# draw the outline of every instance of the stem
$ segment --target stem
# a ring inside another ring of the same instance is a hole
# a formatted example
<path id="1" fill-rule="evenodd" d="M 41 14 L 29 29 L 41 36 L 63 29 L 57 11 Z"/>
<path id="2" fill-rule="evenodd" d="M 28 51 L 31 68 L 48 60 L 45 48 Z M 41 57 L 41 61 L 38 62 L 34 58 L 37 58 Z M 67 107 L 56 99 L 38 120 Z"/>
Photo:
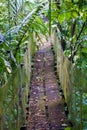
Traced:
<path id="1" fill-rule="evenodd" d="M 73 63 L 73 52 L 72 54 L 73 50 L 73 46 L 72 48 L 73 42 L 71 40 L 70 46 L 71 54 L 71 58 L 70 59 Z"/>
<path id="2" fill-rule="evenodd" d="M 24 37 L 27 31 L 28 30 L 25 30 L 17 46 L 15 50 L 14 57 L 16 56 L 17 52 L 19 49 L 20 43 L 21 45 L 22 40 Z"/>
<path id="3" fill-rule="evenodd" d="M 14 22 L 16 27 L 17 25 L 18 18 L 17 14 L 18 16 L 17 11 L 17 0 L 15 0 L 15 7 L 16 11 L 15 9 L 16 12 L 15 17 L 14 21 L 15 20 Z"/>
<path id="4" fill-rule="evenodd" d="M 83 24 L 81 29 L 77 37 L 76 42 L 78 41 L 82 33 L 86 23 L 86 20 Z"/>
<path id="5" fill-rule="evenodd" d="M 49 35 L 51 38 L 51 0 L 49 0 Z"/>
<path id="6" fill-rule="evenodd" d="M 71 54 L 71 60 L 73 63 L 73 51 L 74 47 L 73 42 L 73 37 L 75 33 L 76 27 L 76 19 L 73 24 L 71 26 L 71 36 L 72 40 L 70 44 Z"/>
<path id="7" fill-rule="evenodd" d="M 82 122 L 82 100 L 83 96 L 82 93 L 82 89 L 80 92 L 80 130 L 82 130 L 82 125 L 83 127 Z"/>
<path id="8" fill-rule="evenodd" d="M 11 19 L 10 6 L 10 0 L 8 0 L 8 6 L 7 4 L 8 12 L 8 20 L 9 28 L 10 31 L 11 24 Z M 9 30 L 9 42 L 11 43 L 11 33 Z"/>
<path id="9" fill-rule="evenodd" d="M 73 37 L 75 33 L 76 27 L 76 18 L 75 20 L 71 27 L 71 37 Z"/>
<path id="10" fill-rule="evenodd" d="M 77 37 L 76 42 L 74 48 L 73 55 L 72 53 L 72 58 L 75 56 L 78 50 L 78 48 L 80 44 L 77 44 L 77 42 L 79 39 L 84 29 L 86 22 L 86 20 L 83 24 L 81 29 Z"/>

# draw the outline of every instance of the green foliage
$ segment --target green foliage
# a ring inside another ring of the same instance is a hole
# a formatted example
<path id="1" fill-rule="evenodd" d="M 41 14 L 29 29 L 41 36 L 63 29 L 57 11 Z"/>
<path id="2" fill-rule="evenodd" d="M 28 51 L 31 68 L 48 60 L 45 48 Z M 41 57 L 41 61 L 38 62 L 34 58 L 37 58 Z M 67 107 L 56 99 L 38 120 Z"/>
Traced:
<path id="1" fill-rule="evenodd" d="M 4 36 L 6 40 L 5 41 L 4 43 L 0 44 L 0 49 L 1 53 L 0 60 L 1 61 L 0 64 L 4 65 L 3 66 L 3 69 L 1 66 L 0 71 L 5 72 L 6 72 L 7 69 L 7 75 L 13 71 L 13 69 L 16 69 L 19 63 L 20 64 L 22 60 L 22 59 L 27 48 L 28 47 L 26 47 L 29 40 L 29 33 L 32 33 L 33 31 L 33 29 L 36 34 L 41 33 L 45 35 L 46 35 L 47 31 L 47 29 L 45 25 L 44 24 L 43 20 L 41 18 L 41 9 L 42 11 L 43 9 L 42 14 L 45 8 L 45 2 L 41 2 L 38 4 L 32 3 L 28 1 L 25 2 L 17 0 L 17 3 L 14 2 L 16 1 L 12 1 L 8 0 L 8 2 L 2 1 L 4 2 L 0 4 L 4 6 L 4 9 L 0 7 L 1 11 L 5 10 L 4 11 L 6 12 L 6 17 L 3 17 L 3 13 L 2 11 L 1 13 L 2 18 L 0 24 L 1 22 L 1 27 L 6 24 L 3 22 L 6 21 L 8 26 L 8 28 L 6 28 L 2 31 L 6 34 Z M 8 11 L 7 9 L 8 6 Z M 27 7 L 27 11 L 26 9 Z M 10 18 L 11 16 L 11 20 Z"/>
<path id="2" fill-rule="evenodd" d="M 69 73 L 71 77 L 67 78 L 66 82 L 67 82 L 70 80 L 71 80 L 71 82 L 70 86 L 67 84 L 65 87 L 65 84 L 67 83 L 64 82 L 66 78 L 67 77 L 67 73 L 62 71 L 60 78 L 60 80 L 62 76 L 64 76 L 62 80 L 63 84 L 64 83 L 63 88 L 64 86 L 64 92 L 66 91 L 65 89 L 66 87 L 67 86 L 67 89 L 69 87 L 69 92 L 68 89 L 67 90 L 67 95 L 71 94 L 70 95 L 70 99 L 71 98 L 70 102 L 68 102 L 68 107 L 69 107 L 71 120 L 74 122 L 74 127 L 71 129 L 76 130 L 82 129 L 85 130 L 87 127 L 87 114 L 85 114 L 85 113 L 87 109 L 86 99 L 87 97 L 87 61 L 87 27 L 87 2 L 84 0 L 62 0 L 60 1 L 54 0 L 58 2 L 53 2 L 52 5 L 52 23 L 53 27 L 57 28 L 58 37 L 59 37 L 61 41 L 64 40 L 66 44 L 65 50 L 63 52 L 73 64 L 73 69 L 72 66 L 69 70 L 68 75 Z M 61 55 L 59 59 L 64 59 L 63 62 L 64 62 L 62 66 L 62 64 L 58 66 L 59 69 L 59 66 L 63 69 L 64 64 L 66 60 L 65 61 L 65 57 L 62 58 L 62 54 L 61 53 L 57 56 Z M 58 71 L 61 73 L 60 71 L 61 69 Z M 60 51 L 61 50 L 57 51 L 60 52 Z M 67 69 L 67 64 L 66 67 Z M 72 87 L 71 85 L 72 83 Z"/>
<path id="3" fill-rule="evenodd" d="M 76 1 L 74 0 L 73 2 L 67 0 L 59 2 L 59 7 L 57 2 L 55 6 L 55 4 L 54 2 L 52 6 L 53 8 L 52 13 L 52 17 L 53 23 L 51 24 L 55 24 L 57 25 L 60 32 L 60 34 L 61 38 L 62 38 L 66 41 L 66 45 L 65 54 L 67 54 L 67 56 L 75 62 L 74 59 L 75 56 L 78 56 L 79 59 L 79 57 L 78 53 L 80 52 L 80 48 L 81 46 L 85 49 L 86 46 L 85 46 L 87 39 L 87 33 L 86 35 L 87 30 L 86 26 L 87 22 L 87 12 L 86 14 L 87 6 L 86 7 L 87 3 L 86 1 Z M 67 53 L 68 52 L 70 53 Z"/>
<path id="4" fill-rule="evenodd" d="M 6 0 L 2 0 L 0 3 L 0 30 L 3 35 L 5 39 L 5 41 L 1 43 L 0 44 L 0 130 L 6 129 L 15 130 L 15 129 L 19 130 L 21 125 L 26 122 L 25 121 L 25 109 L 28 95 L 30 78 L 31 66 L 31 59 L 35 52 L 36 48 L 34 37 L 34 35 L 38 37 L 40 33 L 44 34 L 46 36 L 47 31 L 48 31 L 42 19 L 42 13 L 47 10 L 46 9 L 47 6 L 46 1 L 31 2 L 27 0 L 26 1 L 20 0 L 12 0 L 14 1 L 9 0 L 5 1 Z M 22 64 L 24 64 L 25 68 L 25 70 L 23 66 L 23 71 L 22 68 Z"/>
<path id="5" fill-rule="evenodd" d="M 48 27 L 46 23 L 45 25 L 42 19 L 43 18 L 43 14 L 48 17 L 51 21 L 50 26 L 53 25 L 53 27 L 57 27 L 58 29 L 58 33 L 60 40 L 64 39 L 66 42 L 66 47 L 64 51 L 65 55 L 72 61 L 73 61 L 75 65 L 77 70 L 82 71 L 83 73 L 87 72 L 87 27 L 86 29 L 87 23 L 87 4 L 86 0 L 73 0 L 73 2 L 69 0 L 61 0 L 57 1 L 53 0 L 51 3 L 51 19 L 49 16 L 48 5 L 48 1 L 46 0 L 28 1 L 30 0 L 12 0 L 14 1 L 8 0 L 3 0 L 1 1 L 0 2 L 0 31 L 3 35 L 5 37 L 5 41 L 2 43 L 0 43 L 0 117 L 2 118 L 2 122 L 0 122 L 3 126 L 3 120 L 5 120 L 5 128 L 12 129 L 12 126 L 14 126 L 13 130 L 14 129 L 18 128 L 20 123 L 19 122 L 19 118 L 23 109 L 22 110 L 20 106 L 19 105 L 18 99 L 19 101 L 18 93 L 20 86 L 19 82 L 21 76 L 19 70 L 21 70 L 19 67 L 22 62 L 24 57 L 27 52 L 27 48 L 31 40 L 32 46 L 31 44 L 32 47 L 30 51 L 31 55 L 33 55 L 36 49 L 35 42 L 33 39 L 32 34 L 34 33 L 41 42 L 39 35 L 41 33 L 46 36 L 47 36 L 48 31 Z M 81 93 L 78 94 L 78 90 L 77 89 L 76 96 L 77 110 L 79 110 L 79 105 L 78 105 L 81 100 L 79 98 Z M 83 109 L 84 109 L 83 113 L 85 113 L 87 105 L 86 102 L 85 98 L 87 95 L 85 92 L 83 99 L 82 98 L 83 104 Z M 86 82 L 84 79 L 80 79 L 80 81 L 75 88 L 79 89 L 78 88 L 80 82 L 83 85 L 84 90 L 85 90 Z M 24 79 L 24 83 L 22 83 L 22 92 L 26 91 L 25 85 L 26 79 Z M 78 79 L 75 75 L 74 83 L 75 81 L 77 84 Z M 76 119 L 78 123 L 78 120 L 80 116 L 79 115 Z M 84 129 L 87 125 L 85 122 L 84 127 Z M 84 115 L 83 119 L 85 120 L 85 114 L 82 115 Z M 68 130 L 71 128 L 66 128 L 66 130 Z M 29 66 L 27 64 L 27 67 L 31 67 Z M 3 127 L 0 129 L 3 130 Z M 80 75 L 79 71 L 78 74 Z M 84 76 L 87 77 L 87 75 Z"/>
<path id="6" fill-rule="evenodd" d="M 65 130 L 71 130 L 71 128 L 70 127 L 66 127 Z"/>
<path id="7" fill-rule="evenodd" d="M 23 108 L 25 105 L 27 97 L 25 100 L 24 98 L 25 92 L 23 89 L 25 89 L 26 83 L 26 78 L 25 79 L 24 76 L 25 78 L 26 76 L 25 72 L 24 74 L 24 69 L 18 68 L 9 79 L 8 83 L 2 87 L 0 89 L 0 113 L 1 111 L 0 116 L 2 122 L 2 117 L 4 118 L 3 121 L 3 129 L 13 129 L 13 130 L 17 129 L 19 130 L 21 124 L 25 122 L 22 122 L 21 118 L 25 119 L 24 114 L 25 116 L 24 112 L 25 113 Z M 20 95 L 19 97 L 20 91 L 19 93 L 20 87 L 21 84 L 22 84 L 22 95 L 21 100 L 20 102 Z M 21 82 L 21 78 L 20 76 L 20 72 L 18 71 L 21 71 L 21 75 L 22 74 L 24 77 L 23 77 L 22 76 L 23 80 L 22 83 L 21 83 L 20 83 Z M 0 127 L 1 130 L 2 123 L 0 121 L 1 126 Z M 20 81 L 20 82 L 19 82 L 19 79 Z M 24 102 L 23 100 L 24 99 Z M 23 114 L 23 117 L 22 116 Z"/>

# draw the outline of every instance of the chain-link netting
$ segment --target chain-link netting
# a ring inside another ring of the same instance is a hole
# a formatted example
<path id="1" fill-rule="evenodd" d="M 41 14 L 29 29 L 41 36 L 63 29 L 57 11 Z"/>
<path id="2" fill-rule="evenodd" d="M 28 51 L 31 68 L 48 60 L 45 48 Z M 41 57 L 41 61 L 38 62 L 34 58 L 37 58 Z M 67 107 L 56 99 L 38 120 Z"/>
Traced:
<path id="1" fill-rule="evenodd" d="M 66 102 L 67 102 L 69 110 L 69 115 L 68 119 L 69 118 L 73 121 L 74 125 L 73 130 L 86 130 L 87 128 L 87 74 L 82 71 L 81 68 L 77 68 L 76 65 L 72 64 L 64 54 L 61 48 L 61 43 L 58 37 L 58 33 L 55 31 L 53 31 L 52 37 L 52 41 L 54 44 L 54 49 L 56 53 L 57 65 L 57 70 L 61 84 L 61 85 L 63 89 L 64 94 Z"/>
<path id="2" fill-rule="evenodd" d="M 20 63 L 18 67 L 14 70 L 12 74 L 11 73 L 6 84 L 0 87 L 0 130 L 20 130 L 20 126 L 25 123 L 26 123 L 26 115 L 25 108 L 27 107 L 27 103 L 29 90 L 30 85 L 31 71 L 32 58 L 35 52 L 35 46 L 34 35 L 31 35 L 28 42 L 27 47 L 22 63 Z"/>

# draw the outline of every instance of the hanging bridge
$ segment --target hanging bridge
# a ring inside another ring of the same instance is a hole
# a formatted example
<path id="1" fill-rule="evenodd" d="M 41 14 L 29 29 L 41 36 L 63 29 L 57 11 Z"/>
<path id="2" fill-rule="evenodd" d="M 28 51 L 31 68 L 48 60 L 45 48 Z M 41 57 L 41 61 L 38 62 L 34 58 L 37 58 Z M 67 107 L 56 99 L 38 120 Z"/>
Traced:
<path id="1" fill-rule="evenodd" d="M 83 113 L 82 108 L 82 94 L 81 83 L 83 86 L 83 92 L 85 95 L 85 88 L 83 83 L 80 77 L 86 77 L 84 75 L 84 74 L 77 70 L 73 69 L 74 67 L 72 63 L 66 58 L 61 48 L 61 44 L 59 40 L 55 31 L 54 31 L 52 35 L 52 39 L 47 41 L 41 34 L 41 36 L 43 43 L 37 51 L 35 49 L 35 45 L 37 42 L 35 37 L 36 36 L 32 34 L 32 36 L 27 46 L 27 49 L 24 58 L 23 62 L 13 74 L 5 85 L 1 88 L 0 89 L 0 100 L 1 98 L 0 107 L 0 130 L 8 130 L 8 128 L 4 128 L 5 124 L 4 125 L 4 120 L 8 120 L 7 121 L 9 125 L 9 130 L 21 130 L 67 130 L 74 129 L 78 130 L 79 127 L 82 130 L 83 118 L 84 120 L 84 124 L 87 119 L 86 116 L 82 116 Z M 80 126 L 76 126 L 74 121 L 75 117 L 80 119 Z M 75 96 L 79 94 L 80 94 L 80 98 L 78 104 L 77 101 L 76 101 L 78 97 Z M 13 113 L 12 117 L 8 118 L 10 113 Z M 77 110 L 76 105 L 78 105 L 79 111 Z M 78 86 L 80 87 L 77 91 L 76 87 Z M 81 75 L 78 79 L 77 74 Z M 3 104 L 4 102 L 6 105 L 5 107 Z M 5 108 L 9 105 L 9 108 Z M 74 83 L 77 81 L 78 80 L 78 83 Z M 73 76 L 73 72 L 74 74 L 74 79 Z M 6 112 L 8 112 L 7 116 Z M 76 115 L 77 113 L 78 111 L 78 115 Z"/>
<path id="2" fill-rule="evenodd" d="M 21 127 L 21 130 L 25 128 L 25 129 L 30 130 L 54 130 L 58 129 L 59 130 L 63 129 L 68 126 L 68 124 L 64 109 L 64 102 L 62 101 L 62 97 L 59 92 L 63 88 L 60 88 L 60 86 L 58 82 L 57 76 L 55 74 L 56 72 L 54 70 L 54 63 L 55 63 L 52 51 L 51 44 L 48 43 L 50 42 L 44 42 L 44 44 L 36 53 L 34 59 L 33 76 L 32 81 L 31 79 L 30 89 L 31 87 L 28 97 L 28 102 L 29 104 L 26 109 L 27 109 L 26 117 L 27 119 L 27 123 L 25 126 Z"/>

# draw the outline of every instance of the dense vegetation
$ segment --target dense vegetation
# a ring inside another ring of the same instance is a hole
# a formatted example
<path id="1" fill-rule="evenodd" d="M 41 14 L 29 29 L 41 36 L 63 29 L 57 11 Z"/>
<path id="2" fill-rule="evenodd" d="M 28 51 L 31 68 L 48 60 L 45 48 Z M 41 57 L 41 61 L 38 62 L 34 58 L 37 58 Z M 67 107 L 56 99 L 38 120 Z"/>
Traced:
<path id="1" fill-rule="evenodd" d="M 38 1 L 34 2 L 24 1 L 14 0 L 12 3 L 10 0 L 6 1 L 2 0 L 2 2 L 0 2 L 0 18 L 1 16 L 0 23 L 1 33 L 3 34 L 5 38 L 3 42 L 1 43 L 0 44 L 1 55 L 0 56 L 0 64 L 2 64 L 2 66 L 0 70 L 2 76 L 3 71 L 10 73 L 13 69 L 18 63 L 19 48 L 21 48 L 21 54 L 19 55 L 23 55 L 23 50 L 26 49 L 26 44 L 28 37 L 28 32 L 35 30 L 33 31 L 37 33 L 37 37 L 40 31 L 41 32 L 45 35 L 47 31 L 47 27 L 46 27 L 41 19 L 43 13 L 48 19 L 49 17 L 49 12 L 51 11 L 47 11 L 48 6 L 47 1 L 42 2 Z M 87 23 L 87 2 L 84 0 L 81 1 L 77 0 L 63 0 L 59 1 L 55 0 L 56 1 L 52 1 L 51 8 L 52 8 L 51 13 L 52 16 L 51 19 L 52 26 L 56 26 L 56 29 L 60 29 L 57 31 L 59 32 L 59 36 L 61 39 L 64 52 L 69 58 L 72 62 L 75 62 L 81 64 L 81 67 L 86 69 L 86 65 L 87 41 L 86 43 L 87 37 L 87 33 L 86 35 L 87 29 L 86 27 Z M 1 79 L 3 80 L 0 84 L 3 84 L 4 80 L 7 80 L 2 78 Z M 36 16 L 40 15 L 39 16 L 39 17 Z M 84 60 L 79 60 L 82 59 Z"/>
<path id="2" fill-rule="evenodd" d="M 0 5 L 0 57 L 0 88 L 4 86 L 3 85 L 7 83 L 9 78 L 14 74 L 14 71 L 18 69 L 23 60 L 24 55 L 27 49 L 28 40 L 32 37 L 33 31 L 40 42 L 42 42 L 40 37 L 39 36 L 40 32 L 41 33 L 46 36 L 47 39 L 49 28 L 55 28 L 58 34 L 58 36 L 61 41 L 62 48 L 64 53 L 73 64 L 79 69 L 86 73 L 87 73 L 87 1 L 85 0 L 43 0 L 15 0 L 11 1 L 11 0 L 4 1 L 6 0 L 1 0 Z M 87 94 L 85 94 L 84 97 L 85 102 L 84 102 L 87 106 L 87 102 L 86 100 Z M 7 123 L 8 117 L 5 117 L 6 119 L 6 128 L 10 125 Z M 12 91 L 13 91 L 10 87 L 10 89 L 9 96 Z M 11 116 L 11 117 L 13 121 L 13 117 Z M 52 33 L 50 32 L 49 32 L 50 35 Z M 35 48 L 37 49 L 37 45 Z M 49 23 L 47 22 L 50 21 Z"/>
<path id="3" fill-rule="evenodd" d="M 87 106 L 87 91 L 86 87 L 87 81 L 86 83 L 87 73 L 87 27 L 86 29 L 87 23 L 87 1 L 85 0 L 59 0 L 61 1 L 56 0 L 53 3 L 51 8 L 53 9 L 51 10 L 52 18 L 51 16 L 52 22 L 52 26 L 56 28 L 57 30 L 58 36 L 61 41 L 63 52 L 73 64 L 74 66 L 73 73 L 71 77 L 72 87 L 69 92 L 71 96 L 71 105 L 68 106 L 71 106 L 71 117 L 74 122 L 75 126 L 76 127 L 72 129 L 76 129 L 85 130 L 87 129 L 87 122 L 86 124 L 87 118 L 86 114 Z M 69 70 L 68 68 L 68 73 L 71 73 L 71 69 Z M 61 56 L 60 56 L 61 58 L 63 57 Z M 67 76 L 65 77 L 69 78 Z M 68 80 L 70 79 L 66 79 Z M 68 84 L 67 85 L 68 87 Z"/>
<path id="4" fill-rule="evenodd" d="M 62 43 L 62 45 L 64 52 L 69 58 L 72 62 L 76 62 L 77 58 L 79 61 L 79 59 L 81 55 L 83 59 L 84 57 L 86 61 L 86 56 L 85 58 L 87 51 L 87 44 L 86 46 L 87 42 L 86 43 L 87 39 L 87 32 L 86 34 L 87 30 L 86 28 L 87 22 L 87 2 L 83 0 L 81 1 L 77 0 L 73 0 L 69 1 L 71 0 L 60 1 L 60 2 L 56 0 L 55 2 L 56 2 L 53 6 L 52 8 L 54 8 L 52 14 L 53 25 L 55 22 L 57 27 L 58 27 L 60 36 Z M 82 65 L 84 64 L 82 60 Z"/>
<path id="5" fill-rule="evenodd" d="M 9 73 L 13 73 L 11 72 L 19 65 L 22 60 L 23 55 L 26 50 L 26 45 L 30 36 L 29 36 L 31 31 L 32 32 L 34 31 L 37 35 L 38 37 L 39 32 L 41 32 L 45 35 L 47 30 L 42 20 L 38 17 L 45 9 L 45 2 L 40 3 L 38 2 L 34 3 L 27 1 L 22 1 L 16 0 L 12 2 L 9 0 L 7 2 L 3 0 L 2 3 L 0 3 L 1 8 L 0 9 L 1 14 L 0 17 L 1 17 L 0 21 L 0 25 L 1 31 L 4 36 L 3 42 L 1 42 L 0 47 L 1 54 L 0 57 L 0 67 L 1 65 L 0 71 L 2 76 L 1 80 L 0 84 L 2 85 L 5 82 L 6 78 L 6 77 Z M 5 77 L 3 77 L 3 73 L 6 75 Z M 44 10 L 41 12 L 39 11 Z M 20 60 L 19 58 L 20 56 Z"/>

